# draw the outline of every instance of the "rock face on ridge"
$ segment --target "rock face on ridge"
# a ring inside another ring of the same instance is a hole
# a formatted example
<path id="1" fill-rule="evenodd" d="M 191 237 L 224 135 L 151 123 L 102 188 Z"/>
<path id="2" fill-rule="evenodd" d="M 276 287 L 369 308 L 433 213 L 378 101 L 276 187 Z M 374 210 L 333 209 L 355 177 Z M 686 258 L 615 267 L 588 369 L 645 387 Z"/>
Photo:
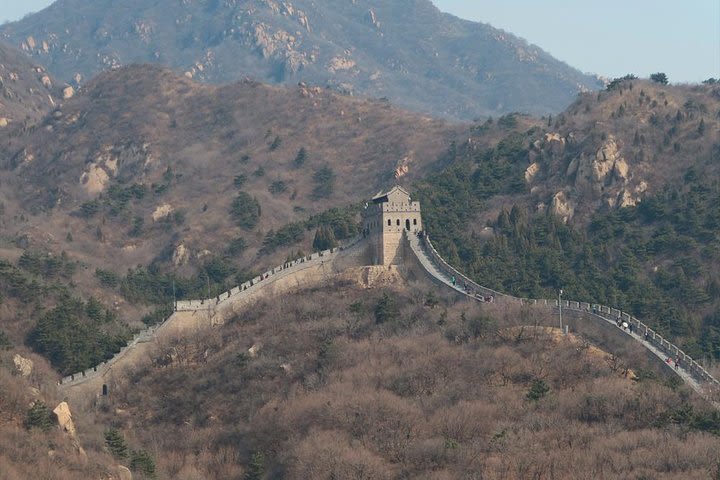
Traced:
<path id="1" fill-rule="evenodd" d="M 563 110 L 579 92 L 601 88 L 600 81 L 556 60 L 541 49 L 490 25 L 465 21 L 439 11 L 429 0 L 399 0 L 385 3 L 378 0 L 337 1 L 333 0 L 161 0 L 153 2 L 142 0 L 58 0 L 47 9 L 0 28 L 0 37 L 22 50 L 63 80 L 76 87 L 101 71 L 133 63 L 152 63 L 168 66 L 190 78 L 203 82 L 226 83 L 249 76 L 263 81 L 291 84 L 305 82 L 351 94 L 388 98 L 395 104 L 434 115 L 462 119 L 520 111 L 539 115 Z M 64 97 L 72 95 L 72 90 L 64 89 Z"/>

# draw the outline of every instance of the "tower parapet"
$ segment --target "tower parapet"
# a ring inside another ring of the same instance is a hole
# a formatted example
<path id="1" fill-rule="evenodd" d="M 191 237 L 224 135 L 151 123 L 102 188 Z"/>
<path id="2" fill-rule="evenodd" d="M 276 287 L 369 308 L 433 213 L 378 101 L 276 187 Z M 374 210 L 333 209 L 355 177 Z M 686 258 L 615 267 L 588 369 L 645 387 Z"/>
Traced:
<path id="1" fill-rule="evenodd" d="M 371 265 L 400 265 L 403 261 L 403 244 L 402 240 L 403 232 L 415 234 L 423 229 L 421 216 L 420 203 L 412 201 L 409 193 L 403 187 L 396 186 L 389 191 L 377 195 L 366 206 L 362 213 L 363 225 L 363 233 L 368 241 L 368 247 Z"/>

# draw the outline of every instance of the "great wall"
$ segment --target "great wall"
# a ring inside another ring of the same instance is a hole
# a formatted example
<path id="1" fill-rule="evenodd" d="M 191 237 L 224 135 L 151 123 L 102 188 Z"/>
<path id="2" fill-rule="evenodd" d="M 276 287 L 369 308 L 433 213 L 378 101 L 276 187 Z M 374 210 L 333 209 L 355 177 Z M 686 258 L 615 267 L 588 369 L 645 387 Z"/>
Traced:
<path id="1" fill-rule="evenodd" d="M 348 268 L 375 265 L 387 267 L 394 265 L 415 265 L 436 284 L 448 288 L 469 301 L 506 303 L 546 312 L 565 313 L 566 327 L 611 349 L 623 351 L 629 346 L 641 346 L 645 353 L 666 371 L 674 373 L 700 395 L 719 407 L 715 400 L 720 392 L 720 383 L 699 363 L 637 318 L 620 310 L 602 305 L 563 299 L 529 299 L 513 297 L 480 285 L 447 263 L 436 250 L 423 229 L 417 202 L 411 202 L 406 191 L 397 187 L 386 194 L 377 196 L 373 200 L 380 208 L 366 206 L 363 216 L 363 233 L 343 246 L 303 257 L 274 268 L 212 299 L 177 301 L 173 314 L 161 324 L 142 331 L 110 360 L 88 370 L 64 378 L 57 383 L 65 393 L 79 386 L 94 392 L 105 391 L 105 384 L 124 368 L 149 357 L 162 335 L 222 324 L 262 296 L 270 297 L 333 279 Z M 622 322 L 631 327 L 623 329 Z"/>

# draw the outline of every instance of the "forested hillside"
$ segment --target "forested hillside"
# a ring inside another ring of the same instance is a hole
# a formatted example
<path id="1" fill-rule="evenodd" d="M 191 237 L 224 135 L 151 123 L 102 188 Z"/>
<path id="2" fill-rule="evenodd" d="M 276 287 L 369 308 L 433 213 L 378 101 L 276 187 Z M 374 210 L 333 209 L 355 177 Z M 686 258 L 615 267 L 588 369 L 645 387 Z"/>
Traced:
<path id="1" fill-rule="evenodd" d="M 490 150 L 467 147 L 451 153 L 457 158 L 443 173 L 417 185 L 428 229 L 446 258 L 485 285 L 520 296 L 554 298 L 562 287 L 567 298 L 614 305 L 636 315 L 679 342 L 692 356 L 720 358 L 718 331 L 720 324 L 720 184 L 717 179 L 720 168 L 720 90 L 712 84 L 698 87 L 664 87 L 636 80 L 621 80 L 596 97 L 583 97 L 559 119 L 549 119 L 550 141 L 544 127 L 512 132 Z M 608 168 L 607 141 L 612 137 L 614 152 Z M 625 193 L 643 183 L 642 194 L 626 197 Z M 582 162 L 589 162 L 588 177 L 581 177 Z M 592 112 L 610 115 L 602 124 Z"/>

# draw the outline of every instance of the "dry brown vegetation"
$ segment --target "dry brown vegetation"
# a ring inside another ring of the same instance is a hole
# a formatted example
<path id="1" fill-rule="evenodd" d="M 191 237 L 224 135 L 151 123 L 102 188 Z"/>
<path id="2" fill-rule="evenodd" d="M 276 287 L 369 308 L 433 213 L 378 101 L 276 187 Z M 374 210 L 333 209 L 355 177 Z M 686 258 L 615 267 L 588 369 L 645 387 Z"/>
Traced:
<path id="1" fill-rule="evenodd" d="M 206 332 L 169 343 L 144 367 L 137 370 L 127 380 L 111 385 L 110 403 L 98 404 L 96 424 L 112 425 L 155 455 L 162 477 L 180 479 L 213 478 L 244 478 L 254 455 L 262 454 L 264 478 L 360 478 L 364 479 L 419 478 L 549 479 L 554 478 L 707 478 L 717 470 L 719 438 L 674 423 L 675 412 L 691 405 L 698 411 L 708 408 L 686 391 L 658 377 L 635 382 L 612 367 L 612 359 L 578 339 L 562 339 L 549 330 L 519 327 L 528 321 L 527 313 L 440 297 L 437 308 L 426 306 L 425 285 L 412 283 L 413 289 L 399 288 L 388 291 L 400 306 L 399 316 L 378 325 L 372 312 L 384 292 L 343 285 L 299 292 L 282 300 L 260 302 L 218 331 Z M 529 393 L 539 381 L 550 389 L 532 401 Z M 252 345 L 261 346 L 256 357 L 247 352 Z M 633 364 L 635 370 L 647 372 L 648 365 Z"/>
<path id="2" fill-rule="evenodd" d="M 54 386 L 55 373 L 36 356 L 32 356 L 35 366 L 30 377 L 23 378 L 15 374 L 11 352 L 0 352 L 0 480 L 24 480 L 28 479 L 67 480 L 81 478 L 102 478 L 104 474 L 110 471 L 114 462 L 109 455 L 101 449 L 88 448 L 85 455 L 80 453 L 73 439 L 56 427 L 45 433 L 36 428 L 29 430 L 23 425 L 29 408 L 35 400 L 43 401 L 51 410 L 62 400 Z"/>
<path id="3" fill-rule="evenodd" d="M 159 260 L 169 262 L 177 245 L 187 247 L 189 264 L 195 266 L 224 251 L 233 239 L 243 237 L 249 248 L 232 259 L 245 268 L 255 263 L 266 233 L 333 207 L 356 204 L 393 183 L 396 168 L 405 165 L 409 169 L 402 182 L 419 178 L 445 159 L 446 148 L 467 128 L 398 110 L 384 102 L 344 97 L 322 89 L 271 87 L 247 81 L 218 88 L 199 84 L 156 67 L 136 66 L 100 75 L 33 129 L 9 131 L 3 146 L 1 183 L 12 187 L 0 217 L 4 230 L 0 245 L 13 245 L 21 239 L 35 247 L 58 252 L 62 250 L 89 265 L 91 274 L 96 266 L 123 274 L 127 267 Z M 257 199 L 261 208 L 260 222 L 251 232 L 239 227 L 229 212 L 240 190 Z M 98 179 L 93 175 L 83 183 L 82 174 L 91 171 L 93 164 L 110 176 L 100 201 L 114 204 L 95 213 L 83 213 L 81 205 L 99 196 L 85 189 Z M 329 165 L 336 180 L 328 197 L 314 195 L 316 172 Z M 124 204 L 112 200 L 108 188 L 131 189 L 135 184 L 145 186 Z M 270 266 L 285 260 L 286 248 L 261 262 Z M 169 217 L 155 221 L 153 214 L 164 204 L 173 209 Z M 301 148 L 306 149 L 306 161 L 299 166 L 294 162 Z M 310 250 L 311 232 L 295 247 Z M 87 289 L 94 288 L 93 282 L 77 279 Z M 234 180 L 239 175 L 247 179 L 239 188 Z M 271 189 L 282 181 L 282 191 Z"/>

